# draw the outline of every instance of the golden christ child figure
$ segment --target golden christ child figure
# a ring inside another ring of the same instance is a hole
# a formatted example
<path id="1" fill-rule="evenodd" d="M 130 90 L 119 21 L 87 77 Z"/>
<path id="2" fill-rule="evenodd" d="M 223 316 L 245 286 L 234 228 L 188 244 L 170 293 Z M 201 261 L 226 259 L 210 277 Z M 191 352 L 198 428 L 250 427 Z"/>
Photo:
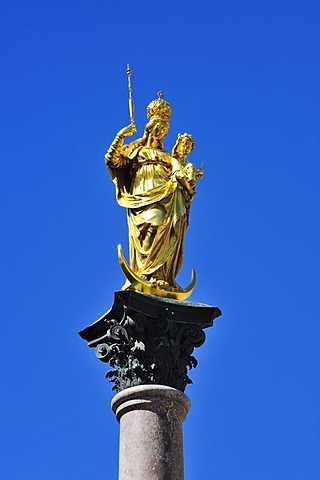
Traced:
<path id="1" fill-rule="evenodd" d="M 181 134 L 179 133 L 175 144 L 172 150 L 173 164 L 177 181 L 179 181 L 185 190 L 185 201 L 190 204 L 196 192 L 196 180 L 202 179 L 203 173 L 202 168 L 198 168 L 193 164 L 189 162 L 187 157 L 194 148 L 195 142 L 191 134 L 187 133 Z"/>
<path id="2" fill-rule="evenodd" d="M 118 248 L 119 262 L 127 280 L 123 287 L 150 294 L 182 300 L 189 298 L 194 288 L 196 279 L 194 270 L 192 270 L 191 284 L 183 290 L 176 282 L 176 277 L 182 265 L 184 245 L 184 238 L 188 223 L 190 204 L 194 196 L 196 179 L 202 177 L 202 171 L 187 161 L 187 156 L 194 147 L 194 142 L 190 134 L 180 135 L 171 155 L 164 149 L 164 140 L 170 128 L 169 122 L 172 110 L 170 105 L 164 98 L 160 91 L 158 97 L 147 106 L 148 121 L 142 137 L 124 146 L 125 137 L 133 135 L 136 130 L 133 117 L 133 103 L 130 108 L 131 123 L 119 131 L 105 156 L 105 162 L 116 188 L 116 196 L 118 204 L 127 209 L 130 258 L 130 267 L 123 256 L 121 244 Z"/>

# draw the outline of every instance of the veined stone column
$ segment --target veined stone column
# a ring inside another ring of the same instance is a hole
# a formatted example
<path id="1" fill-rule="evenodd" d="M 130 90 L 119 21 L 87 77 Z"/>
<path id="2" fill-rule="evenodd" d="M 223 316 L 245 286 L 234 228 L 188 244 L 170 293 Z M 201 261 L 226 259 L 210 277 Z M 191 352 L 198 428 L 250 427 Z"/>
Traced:
<path id="1" fill-rule="evenodd" d="M 205 340 L 204 329 L 212 326 L 214 319 L 221 315 L 220 309 L 199 303 L 183 302 L 144 294 L 129 290 L 116 292 L 113 306 L 102 317 L 79 333 L 88 343 L 89 347 L 96 349 L 96 356 L 111 367 L 106 376 L 113 384 L 113 388 L 117 393 L 112 402 L 112 407 L 120 424 L 120 453 L 119 480 L 183 480 L 182 424 L 190 408 L 189 398 L 182 392 L 192 381 L 189 376 L 189 370 L 196 367 L 198 362 L 193 354 L 195 348 L 201 347 Z"/>
<path id="2" fill-rule="evenodd" d="M 112 408 L 120 424 L 119 476 L 119 480 L 183 480 L 184 476 L 183 459 L 182 424 L 190 408 L 190 401 L 184 393 L 174 388 L 161 385 L 142 385 L 123 390 L 112 399 Z"/>

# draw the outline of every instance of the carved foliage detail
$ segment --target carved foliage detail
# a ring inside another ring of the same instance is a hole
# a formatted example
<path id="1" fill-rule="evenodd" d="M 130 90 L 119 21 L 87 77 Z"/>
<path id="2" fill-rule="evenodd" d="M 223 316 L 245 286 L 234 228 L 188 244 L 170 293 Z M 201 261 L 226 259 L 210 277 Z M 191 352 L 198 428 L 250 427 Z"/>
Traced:
<path id="1" fill-rule="evenodd" d="M 99 343 L 96 348 L 96 356 L 102 361 L 108 363 L 111 367 L 106 376 L 113 384 L 113 390 L 120 391 L 133 386 L 144 384 L 161 384 L 171 386 L 184 392 L 186 385 L 192 383 L 188 375 L 188 369 L 197 367 L 197 361 L 193 355 L 194 348 L 202 345 L 205 340 L 205 334 L 199 326 L 175 322 L 173 311 L 165 307 L 157 318 L 124 307 L 119 319 L 105 317 L 106 333 L 103 338 L 103 343 Z"/>

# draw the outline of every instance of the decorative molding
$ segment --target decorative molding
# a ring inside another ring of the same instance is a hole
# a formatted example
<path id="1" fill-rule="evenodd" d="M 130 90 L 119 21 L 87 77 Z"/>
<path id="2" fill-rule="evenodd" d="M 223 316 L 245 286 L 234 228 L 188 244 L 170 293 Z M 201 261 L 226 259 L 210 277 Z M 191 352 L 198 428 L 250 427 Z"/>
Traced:
<path id="1" fill-rule="evenodd" d="M 205 340 L 205 334 L 203 329 L 213 325 L 213 320 L 222 314 L 220 309 L 202 304 L 189 302 L 182 302 L 144 294 L 133 291 L 117 291 L 115 295 L 114 303 L 111 309 L 93 324 L 78 333 L 82 338 L 88 341 L 88 346 L 96 348 L 96 356 L 102 361 L 109 364 L 111 368 L 105 376 L 114 384 L 112 389 L 119 392 L 127 388 L 140 385 L 155 384 L 166 385 L 184 391 L 187 384 L 193 383 L 188 374 L 188 369 L 195 368 L 198 363 L 193 354 L 194 348 L 201 346 Z"/>

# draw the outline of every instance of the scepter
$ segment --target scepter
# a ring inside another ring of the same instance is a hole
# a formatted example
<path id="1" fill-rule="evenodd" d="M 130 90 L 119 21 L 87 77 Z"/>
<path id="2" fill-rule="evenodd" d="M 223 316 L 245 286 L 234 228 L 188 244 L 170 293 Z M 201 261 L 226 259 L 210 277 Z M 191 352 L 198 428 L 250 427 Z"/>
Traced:
<path id="1" fill-rule="evenodd" d="M 134 124 L 134 107 L 132 95 L 132 90 L 131 77 L 132 71 L 129 64 L 127 64 L 127 68 L 126 72 L 128 77 L 128 82 L 129 100 L 129 108 L 130 120 L 131 124 Z"/>

